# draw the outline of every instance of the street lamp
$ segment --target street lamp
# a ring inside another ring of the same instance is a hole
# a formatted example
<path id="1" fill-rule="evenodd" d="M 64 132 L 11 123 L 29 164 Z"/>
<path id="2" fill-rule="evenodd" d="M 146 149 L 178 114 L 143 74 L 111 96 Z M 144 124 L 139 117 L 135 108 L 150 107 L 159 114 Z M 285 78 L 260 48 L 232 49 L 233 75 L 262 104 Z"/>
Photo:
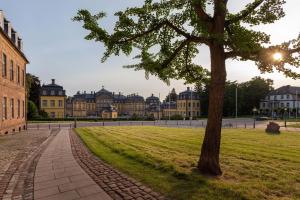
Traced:
<path id="1" fill-rule="evenodd" d="M 284 111 L 284 123 L 285 129 L 287 127 L 287 123 L 286 114 L 287 108 L 285 106 Z"/>
<path id="2" fill-rule="evenodd" d="M 255 115 L 257 111 L 257 108 L 255 107 L 252 109 L 253 113 L 253 121 L 254 119 L 253 124 L 253 128 L 257 127 L 256 126 L 256 116 Z"/>

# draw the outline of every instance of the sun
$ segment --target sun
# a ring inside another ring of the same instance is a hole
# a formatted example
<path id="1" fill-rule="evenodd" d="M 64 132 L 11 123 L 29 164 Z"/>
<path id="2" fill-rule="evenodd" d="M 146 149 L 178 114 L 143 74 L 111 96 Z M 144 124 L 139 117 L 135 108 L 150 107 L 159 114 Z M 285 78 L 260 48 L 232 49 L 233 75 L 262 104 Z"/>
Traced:
<path id="1" fill-rule="evenodd" d="M 281 53 L 279 52 L 277 52 L 273 54 L 273 59 L 276 61 L 281 61 L 283 57 Z"/>

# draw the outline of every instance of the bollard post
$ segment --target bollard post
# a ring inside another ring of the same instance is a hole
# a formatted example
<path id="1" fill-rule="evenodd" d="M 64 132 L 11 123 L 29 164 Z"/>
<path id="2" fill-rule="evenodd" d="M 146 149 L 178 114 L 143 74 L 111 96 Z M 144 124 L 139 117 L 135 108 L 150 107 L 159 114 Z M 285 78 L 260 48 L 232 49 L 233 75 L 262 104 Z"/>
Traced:
<path id="1" fill-rule="evenodd" d="M 39 124 L 37 124 L 37 128 L 39 131 Z"/>
<path id="2" fill-rule="evenodd" d="M 60 128 L 60 123 L 59 125 L 59 130 Z"/>
<path id="3" fill-rule="evenodd" d="M 143 122 L 141 122 L 142 124 L 143 127 Z"/>
<path id="4" fill-rule="evenodd" d="M 51 129 L 50 124 L 49 122 L 49 129 Z"/>
<path id="5" fill-rule="evenodd" d="M 102 123 L 102 126 L 104 126 L 104 120 Z"/>
<path id="6" fill-rule="evenodd" d="M 154 127 L 156 125 L 156 121 L 154 121 Z"/>
<path id="7" fill-rule="evenodd" d="M 118 123 L 120 127 L 120 120 Z"/>
<path id="8" fill-rule="evenodd" d="M 247 128 L 247 124 L 245 123 L 244 127 L 245 125 L 245 130 Z"/>
<path id="9" fill-rule="evenodd" d="M 70 124 L 70 130 L 72 128 L 72 124 L 70 122 L 69 126 Z"/>

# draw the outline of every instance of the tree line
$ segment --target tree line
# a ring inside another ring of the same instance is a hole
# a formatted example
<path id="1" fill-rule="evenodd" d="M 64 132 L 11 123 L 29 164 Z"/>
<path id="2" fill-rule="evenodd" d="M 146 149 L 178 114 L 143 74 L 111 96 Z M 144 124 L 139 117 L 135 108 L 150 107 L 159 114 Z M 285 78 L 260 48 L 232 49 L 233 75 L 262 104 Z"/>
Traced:
<path id="1" fill-rule="evenodd" d="M 236 100 L 237 102 L 237 115 L 242 116 L 253 115 L 252 111 L 255 106 L 259 110 L 259 104 L 261 99 L 265 98 L 265 96 L 273 90 L 274 90 L 273 85 L 273 80 L 269 79 L 265 79 L 257 76 L 246 82 L 239 83 L 236 81 L 226 81 L 225 88 L 223 116 L 228 117 L 232 117 L 236 115 Z M 207 82 L 196 84 L 196 89 L 199 93 L 201 97 L 201 116 L 208 116 L 209 94 L 209 80 Z"/>

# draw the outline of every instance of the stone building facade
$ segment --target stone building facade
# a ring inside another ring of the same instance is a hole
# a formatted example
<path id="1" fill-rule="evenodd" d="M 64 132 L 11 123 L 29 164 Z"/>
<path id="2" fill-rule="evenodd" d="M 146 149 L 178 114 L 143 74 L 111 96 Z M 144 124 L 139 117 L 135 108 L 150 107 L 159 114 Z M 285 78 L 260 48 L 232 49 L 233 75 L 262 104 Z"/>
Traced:
<path id="1" fill-rule="evenodd" d="M 5 134 L 23 130 L 21 129 L 26 129 L 26 97 L 25 93 L 26 73 L 26 66 L 29 62 L 23 52 L 23 48 L 22 39 L 13 27 L 11 23 L 6 19 L 2 10 L 0 10 L 0 68 L 1 66 L 0 75 L 0 98 L 1 96 L 0 105 L 0 134 Z"/>
<path id="2" fill-rule="evenodd" d="M 177 108 L 177 114 L 182 116 L 184 118 L 195 118 L 200 117 L 200 97 L 198 93 L 190 89 L 190 87 L 188 87 L 187 90 L 180 93 L 179 94 L 177 98 L 176 104 Z"/>
<path id="3" fill-rule="evenodd" d="M 175 115 L 179 115 L 183 118 L 187 118 L 191 117 L 196 118 L 200 116 L 200 98 L 197 92 L 193 91 L 189 88 L 185 91 L 180 93 L 177 95 L 174 88 L 172 91 L 163 103 L 161 103 L 160 99 L 153 94 L 145 99 L 141 96 L 137 94 L 132 94 L 126 96 L 120 93 L 116 93 L 109 91 L 102 87 L 102 89 L 97 92 L 86 93 L 86 92 L 81 93 L 77 92 L 73 97 L 69 97 L 66 102 L 66 112 L 68 117 L 74 117 L 83 118 L 87 117 L 98 118 L 131 118 L 131 117 L 160 119 L 165 118 L 170 118 Z"/>
<path id="4" fill-rule="evenodd" d="M 290 86 L 291 85 L 287 85 L 279 88 L 275 90 L 270 92 L 265 98 L 260 101 L 260 110 L 261 114 L 267 115 L 275 117 L 284 115 L 283 114 L 285 109 L 289 116 L 296 116 L 296 112 L 299 117 L 300 113 L 300 87 Z"/>

